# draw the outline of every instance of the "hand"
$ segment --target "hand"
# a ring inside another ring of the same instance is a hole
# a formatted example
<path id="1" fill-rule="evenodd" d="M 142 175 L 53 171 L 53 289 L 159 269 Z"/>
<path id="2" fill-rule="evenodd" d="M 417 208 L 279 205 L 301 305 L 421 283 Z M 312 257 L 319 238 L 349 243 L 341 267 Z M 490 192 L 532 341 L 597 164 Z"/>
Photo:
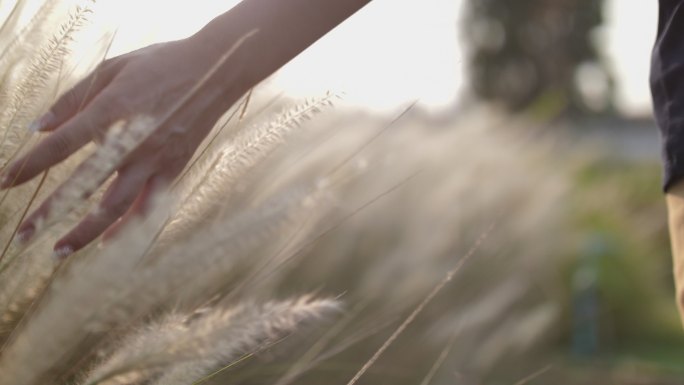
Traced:
<path id="1" fill-rule="evenodd" d="M 105 193 L 98 209 L 90 213 L 71 231 L 56 243 L 55 252 L 57 257 L 64 257 L 85 246 L 109 229 L 110 231 L 131 217 L 145 212 L 155 191 L 168 185 L 184 168 L 197 148 L 219 118 L 251 85 L 240 80 L 240 70 L 226 66 L 207 82 L 203 83 L 180 108 L 173 110 L 181 99 L 186 98 L 218 60 L 221 55 L 200 42 L 190 39 L 155 45 L 105 61 L 99 68 L 61 97 L 44 116 L 31 126 L 33 130 L 49 134 L 22 158 L 15 161 L 7 168 L 0 189 L 22 184 L 65 159 L 91 141 L 101 141 L 110 125 L 120 120 L 129 120 L 138 115 L 165 118 L 163 123 L 117 167 L 116 177 Z M 54 193 L 20 225 L 18 239 L 26 241 L 35 233 L 37 220 L 46 216 L 55 197 Z"/>
<path id="2" fill-rule="evenodd" d="M 68 157 L 88 142 L 102 138 L 104 131 L 116 121 L 142 115 L 163 118 L 164 123 L 119 165 L 116 178 L 105 193 L 99 209 L 90 214 L 54 246 L 57 256 L 63 257 L 85 246 L 119 221 L 144 212 L 149 203 L 152 192 L 166 185 L 180 173 L 196 149 L 218 119 L 242 94 L 286 63 L 371 0 L 244 0 L 229 11 L 215 19 L 193 37 L 180 41 L 152 46 L 105 62 L 96 71 L 61 98 L 32 128 L 50 134 L 28 154 L 11 165 L 0 182 L 0 188 L 8 188 L 25 182 Z M 27 241 L 35 231 L 35 222 L 49 212 L 51 196 L 19 227 L 19 238 Z M 226 62 L 215 68 L 238 43 L 255 31 L 259 31 Z M 177 101 L 192 92 L 193 96 L 176 111 Z M 213 74 L 208 81 L 200 82 L 209 71 Z M 199 81 L 202 85 L 199 90 L 195 88 Z"/>

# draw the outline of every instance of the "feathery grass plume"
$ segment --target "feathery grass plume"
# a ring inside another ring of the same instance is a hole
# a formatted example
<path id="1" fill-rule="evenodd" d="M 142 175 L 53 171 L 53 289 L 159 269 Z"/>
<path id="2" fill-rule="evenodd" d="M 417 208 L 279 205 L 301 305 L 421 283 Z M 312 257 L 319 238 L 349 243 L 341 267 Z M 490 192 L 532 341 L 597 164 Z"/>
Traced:
<path id="1" fill-rule="evenodd" d="M 433 327 L 434 317 L 427 321 L 420 319 L 406 341 L 409 347 L 426 341 L 424 353 L 448 337 L 435 330 L 451 330 L 472 313 L 491 312 L 490 322 L 473 323 L 467 333 L 478 338 L 460 340 L 450 360 L 466 362 L 470 358 L 478 356 L 478 342 L 494 329 L 514 330 L 512 326 L 537 304 L 548 300 L 536 285 L 555 285 L 552 271 L 557 264 L 548 258 L 558 239 L 552 235 L 563 232 L 557 205 L 563 198 L 567 180 L 559 174 L 546 174 L 548 160 L 540 163 L 538 143 L 521 147 L 522 140 L 513 133 L 477 126 L 451 127 L 440 130 L 417 126 L 410 117 L 370 146 L 345 168 L 365 167 L 366 172 L 343 186 L 333 186 L 334 196 L 344 197 L 343 206 L 358 206 L 355 202 L 364 201 L 370 192 L 381 191 L 397 177 L 414 169 L 425 170 L 402 189 L 364 210 L 306 252 L 302 262 L 290 266 L 288 273 L 270 277 L 271 282 L 282 279 L 282 291 L 293 285 L 322 286 L 335 292 L 347 292 L 350 304 L 362 300 L 373 300 L 373 313 L 384 320 L 404 311 L 454 262 L 450 258 L 475 237 L 493 216 L 511 218 L 503 222 L 496 236 L 483 245 L 483 260 L 473 261 L 453 285 L 430 309 L 430 313 L 454 321 Z M 346 125 L 335 140 L 313 151 L 288 151 L 289 155 L 270 160 L 264 168 L 268 170 L 245 194 L 257 193 L 281 175 L 289 173 L 289 177 L 319 175 L 364 140 L 369 131 L 366 125 Z M 475 187 L 473 181 L 482 179 L 477 174 L 489 175 L 495 180 Z M 289 156 L 307 153 L 294 169 Z M 539 194 L 529 195 L 529 185 L 534 185 Z M 396 362 L 397 353 L 386 361 Z M 504 352 L 515 345 L 506 343 Z M 496 151 L 482 151 L 482 148 L 496 148 Z M 500 289 L 507 295 L 499 299 Z"/>
<path id="2" fill-rule="evenodd" d="M 49 30 L 57 20 L 61 20 L 61 15 L 55 15 L 60 7 L 58 7 L 62 1 L 56 0 L 46 0 L 34 14 L 30 21 L 21 28 L 19 24 L 21 16 L 28 2 L 27 0 L 20 0 L 15 3 L 12 11 L 4 23 L 0 32 L 0 67 L 3 71 L 0 75 L 0 105 L 5 106 L 10 92 L 22 79 L 20 75 L 21 69 L 36 53 L 36 49 L 42 47 L 46 34 L 49 35 Z"/>
<path id="3" fill-rule="evenodd" d="M 528 186 L 536 180 L 539 167 L 528 167 L 534 160 L 531 152 L 520 155 L 513 140 L 495 152 L 481 151 L 483 141 L 499 148 L 494 142 L 510 136 L 479 127 L 433 132 L 417 127 L 409 127 L 410 123 L 398 128 L 384 140 L 378 142 L 365 154 L 366 164 L 373 168 L 337 195 L 345 196 L 345 202 L 354 202 L 377 187 L 387 185 L 395 170 L 425 169 L 411 185 L 396 196 L 379 203 L 378 207 L 359 214 L 358 228 L 352 227 L 339 237 L 382 240 L 390 228 L 397 232 L 392 242 L 387 242 L 384 255 L 393 255 L 392 259 L 359 257 L 365 271 L 353 280 L 361 285 L 359 291 L 385 294 L 393 298 L 392 304 L 401 303 L 421 292 L 413 284 L 422 285 L 444 268 L 449 249 L 472 237 L 484 224 L 483 211 L 509 213 L 518 220 L 533 223 L 548 217 L 541 208 L 550 208 L 559 200 L 565 184 L 559 179 L 548 179 L 536 185 L 545 192 L 531 201 L 528 194 Z M 354 242 L 341 242 L 313 257 L 310 265 L 322 268 L 325 260 L 333 262 L 325 274 L 334 276 L 340 272 L 339 268 L 346 270 L 359 267 L 349 260 L 348 254 L 356 254 Z M 316 173 L 325 163 L 325 157 L 334 158 L 345 141 L 337 140 L 300 165 L 300 172 Z M 499 190 L 486 188 L 474 197 L 471 173 L 484 173 L 495 177 L 509 189 L 505 201 Z M 406 275 L 406 285 L 401 285 L 388 292 L 385 283 L 398 275 Z M 517 226 L 506 226 L 506 237 L 521 240 L 526 237 Z M 526 173 L 502 172 L 502 165 L 514 162 Z M 432 264 L 414 257 L 420 251 L 435 258 Z M 533 245 L 525 245 L 526 250 L 549 245 L 538 241 Z M 349 264 L 345 266 L 331 261 L 346 257 Z M 528 251 L 529 258 L 537 258 L 541 253 Z M 286 172 L 275 165 L 272 174 Z M 487 246 L 494 246 L 500 240 L 491 240 Z M 362 277 L 368 277 L 367 282 L 357 282 Z M 456 202 L 471 202 L 465 206 Z M 471 168 L 467 162 L 477 166 Z M 524 244 L 516 242 L 519 248 Z M 351 273 L 343 276 L 350 278 Z"/>
<path id="4" fill-rule="evenodd" d="M 179 336 L 190 333 L 189 320 L 193 315 L 173 313 L 143 326 L 131 335 L 126 336 L 120 341 L 112 354 L 104 360 L 96 365 L 86 378 L 78 382 L 86 385 L 90 384 L 111 385 L 125 385 L 146 382 L 157 375 L 158 371 L 163 370 L 165 365 L 172 365 L 175 358 L 170 357 L 166 349 L 171 346 Z M 193 353 L 187 352 L 188 355 Z"/>
<path id="5" fill-rule="evenodd" d="M 137 124 L 145 118 L 137 118 L 128 123 L 133 127 L 128 127 L 125 131 L 128 136 L 117 138 L 121 134 L 115 129 L 109 130 L 105 144 L 113 148 L 105 149 L 101 148 L 85 162 L 80 166 L 76 173 L 90 177 L 85 182 L 76 177 L 69 178 L 67 185 L 62 187 L 59 191 L 58 210 L 51 206 L 51 210 L 47 218 L 41 218 L 43 222 L 50 222 L 50 218 L 54 222 L 55 218 L 60 219 L 61 215 L 73 209 L 70 205 L 59 204 L 65 201 L 73 203 L 75 197 L 77 201 L 94 193 L 101 184 L 113 173 L 114 169 L 127 154 L 138 145 L 157 127 L 165 123 L 174 113 L 191 99 L 220 67 L 224 64 L 245 41 L 256 34 L 259 30 L 253 30 L 240 37 L 227 52 L 222 55 L 219 59 L 195 85 L 161 116 L 156 119 L 149 119 L 149 124 Z M 93 175 L 92 169 L 106 171 L 100 175 Z M 36 223 L 37 233 L 43 223 Z M 107 152 L 112 149 L 116 150 L 111 155 Z M 115 158 L 116 162 L 113 162 L 108 158 Z M 74 195 L 73 187 L 77 187 Z M 0 270 L 5 268 L 1 265 Z M 58 215 L 53 215 L 56 211 Z"/>
<path id="6" fill-rule="evenodd" d="M 51 95 L 44 92 L 60 68 L 69 51 L 69 44 L 73 41 L 74 35 L 85 23 L 91 10 L 88 5 L 93 1 L 89 0 L 82 5 L 77 5 L 67 21 L 60 26 L 58 33 L 51 37 L 47 43 L 39 50 L 38 57 L 34 58 L 20 76 L 21 82 L 10 91 L 10 98 L 0 120 L 4 132 L 0 143 L 0 147 L 6 151 L 5 144 L 10 135 L 17 135 L 21 138 L 29 134 L 25 128 L 31 120 L 36 116 L 38 111 L 45 103 L 37 100 L 39 96 Z"/>
<path id="7" fill-rule="evenodd" d="M 40 292 L 55 270 L 54 261 L 47 256 L 53 253 L 54 242 L 62 236 L 65 229 L 74 224 L 87 212 L 89 206 L 87 202 L 79 206 L 67 217 L 63 217 L 59 222 L 60 226 L 48 230 L 40 237 L 31 241 L 29 246 L 16 241 L 16 228 L 22 219 L 22 213 L 27 213 L 36 207 L 39 202 L 44 201 L 53 188 L 64 180 L 68 170 L 72 170 L 81 157 L 75 157 L 56 169 L 52 170 L 41 186 L 43 180 L 30 182 L 12 191 L 11 199 L 6 199 L 2 208 L 18 207 L 22 210 L 13 215 L 0 232 L 0 245 L 5 245 L 6 251 L 2 260 L 6 262 L 0 270 L 0 318 L 7 312 L 12 314 L 11 318 L 20 315 L 25 306 L 16 306 L 16 304 L 27 304 L 28 299 L 35 298 L 35 294 Z M 90 205 L 100 200 L 101 191 L 89 199 Z M 37 192 L 37 199 L 30 199 Z M 41 187 L 41 191 L 36 191 Z"/>
<path id="8" fill-rule="evenodd" d="M 66 184 L 61 186 L 48 214 L 48 218 L 41 218 L 36 225 L 36 234 L 33 240 L 40 239 L 39 235 L 57 221 L 63 221 L 66 215 L 77 213 L 77 207 L 85 207 L 81 203 L 83 198 L 95 192 L 100 185 L 105 181 L 124 157 L 150 134 L 152 130 L 167 119 L 176 110 L 189 100 L 225 60 L 227 60 L 244 41 L 257 32 L 251 31 L 238 40 L 220 59 L 200 81 L 163 116 L 156 120 L 144 117 L 139 117 L 128 123 L 123 131 L 125 135 L 121 135 L 121 127 L 115 124 L 113 129 L 109 130 L 104 146 L 100 148 L 76 170 L 73 177 L 69 178 Z M 19 254 L 16 254 L 2 265 L 0 265 L 0 270 L 4 273 Z M 27 262 L 25 264 L 34 267 L 41 265 Z M 27 282 L 23 280 L 14 279 L 15 282 Z M 39 258 L 41 254 L 37 254 Z"/>
<path id="9" fill-rule="evenodd" d="M 160 244 L 169 243 L 164 239 L 176 239 L 182 234 L 193 228 L 198 222 L 207 220 L 208 216 L 221 216 L 220 212 L 216 212 L 216 203 L 221 201 L 221 206 L 225 212 L 230 193 L 237 181 L 241 178 L 258 163 L 270 155 L 300 126 L 303 121 L 311 119 L 325 107 L 331 107 L 334 99 L 340 97 L 333 93 L 328 93 L 322 97 L 309 99 L 286 110 L 273 120 L 265 124 L 258 124 L 240 131 L 227 143 L 225 148 L 213 154 L 212 158 L 205 169 L 204 174 L 188 187 L 181 194 L 185 196 L 176 214 L 171 220 L 172 224 L 162 237 Z"/>
<path id="10" fill-rule="evenodd" d="M 127 233 L 114 240 L 115 244 L 79 256 L 47 291 L 47 295 L 10 341 L 0 359 L 0 373 L 8 379 L 24 379 L 29 384 L 50 383 L 60 376 L 32 373 L 64 373 L 62 362 L 72 362 L 74 358 L 92 357 L 93 341 L 102 342 L 102 351 L 112 351 L 108 344 L 119 334 L 160 311 L 175 308 L 182 312 L 198 303 L 213 302 L 212 294 L 233 293 L 234 283 L 250 279 L 254 266 L 278 253 L 309 215 L 315 217 L 302 230 L 299 239 L 319 235 L 320 224 L 330 220 L 330 204 L 321 204 L 321 194 L 344 198 L 344 207 L 355 207 L 416 168 L 427 170 L 375 206 L 365 209 L 329 236 L 304 248 L 301 262 L 268 276 L 268 283 L 250 286 L 231 299 L 238 303 L 247 298 L 265 298 L 281 289 L 324 287 L 327 292 L 346 292 L 347 303 L 369 300 L 368 314 L 361 314 L 359 324 L 383 323 L 414 304 L 416 294 L 454 262 L 445 257 L 457 253 L 494 213 L 515 219 L 503 226 L 505 233 L 485 245 L 486 254 L 503 254 L 506 259 L 471 266 L 427 312 L 433 317 L 418 320 L 397 343 L 406 345 L 385 351 L 388 370 L 412 367 L 404 352 L 408 349 L 418 366 L 443 346 L 444 335 L 439 332 L 460 325 L 464 331 L 447 364 L 456 367 L 469 358 L 487 363 L 496 345 L 514 350 L 532 340 L 528 329 L 516 327 L 530 321 L 544 329 L 550 313 L 536 312 L 537 299 L 529 297 L 530 276 L 537 277 L 528 265 L 548 266 L 549 232 L 555 231 L 553 216 L 546 213 L 557 195 L 554 177 L 537 178 L 539 170 L 546 170 L 548 163 L 536 162 L 528 156 L 531 151 L 521 152 L 509 136 L 480 128 L 431 132 L 410 121 L 373 143 L 341 170 L 346 182 L 318 186 L 317 179 L 357 150 L 359 142 L 367 142 L 368 126 L 337 123 L 334 128 L 344 126 L 338 137 L 313 151 L 280 151 L 262 162 L 260 169 L 237 182 L 247 185 L 233 200 L 240 201 L 214 220 L 198 224 L 182 239 L 167 238 L 170 245 L 139 260 L 157 228 L 137 229 L 135 235 L 147 240 L 130 242 Z M 129 373 L 115 380 L 149 382 L 157 373 L 132 366 Z M 473 194 L 472 173 L 492 174 L 495 185 Z M 339 357 L 344 366 L 356 368 L 359 358 L 369 354 L 355 349 Z M 172 357 L 168 361 L 182 367 L 196 362 Z M 544 197 L 529 196 L 528 187 L 532 182 Z M 69 372 L 75 374 L 93 362 L 88 358 Z M 498 151 L 481 151 L 482 146 L 498 146 L 497 141 L 505 143 Z M 281 259 L 263 266 L 272 272 Z M 301 248 L 302 242 L 295 238 L 293 249 Z M 426 252 L 424 258 L 414 258 L 419 250 Z M 446 321 L 434 323 L 435 313 Z M 307 198 L 314 201 L 313 207 L 305 204 Z M 423 376 L 431 362 L 418 373 Z M 235 186 L 215 186 L 230 190 Z M 539 229 L 532 237 L 530 228 Z M 492 280 L 482 278 L 491 272 Z"/>
<path id="11" fill-rule="evenodd" d="M 9 266 L 0 273 L 0 279 L 4 283 L 0 288 L 0 321 L 2 325 L 0 335 L 0 346 L 4 344 L 7 335 L 4 330 L 11 330 L 13 323 L 21 320 L 24 313 L 41 293 L 47 282 L 51 273 L 52 269 L 41 269 L 38 265 L 44 265 L 40 263 L 35 264 L 36 258 L 24 258 L 17 263 Z M 4 258 L 8 253 L 18 253 L 23 247 L 12 241 L 18 230 L 19 223 L 23 221 L 49 174 L 45 172 L 36 187 L 28 202 L 24 206 L 22 213 L 19 217 L 12 233 L 0 255 L 0 259 Z"/>
<path id="12" fill-rule="evenodd" d="M 9 305 L 3 308 L 3 312 L 0 316 L 0 345 L 4 344 L 6 340 L 19 323 L 26 311 L 37 297 L 44 287 L 40 285 L 36 285 L 31 289 L 25 292 L 23 296 L 13 295 L 13 301 Z M 41 280 L 35 280 L 45 282 L 45 279 Z"/>
<path id="13" fill-rule="evenodd" d="M 0 316 L 4 326 L 10 325 L 12 320 L 20 316 L 25 306 L 19 304 L 26 304 L 29 299 L 34 297 L 37 288 L 42 287 L 42 285 L 53 271 L 53 263 L 45 258 L 45 254 L 41 253 L 42 258 L 37 258 L 31 254 L 38 249 L 34 248 L 29 252 L 23 255 L 19 247 L 10 247 L 6 258 L 13 263 L 5 265 L 5 267 L 0 273 L 0 281 L 3 283 L 0 286 Z M 0 344 L 4 340 L 3 333 L 0 333 Z M 20 257 L 21 254 L 24 258 Z"/>
<path id="14" fill-rule="evenodd" d="M 311 217 L 326 215 L 328 200 L 327 192 L 306 186 L 297 186 L 291 190 L 280 191 L 265 202 L 247 207 L 239 211 L 199 227 L 190 237 L 183 239 L 172 248 L 165 249 L 159 254 L 153 252 L 146 258 L 144 271 L 145 277 L 139 282 L 131 280 L 124 290 L 128 290 L 137 284 L 141 287 L 133 290 L 177 304 L 186 304 L 205 299 L 225 287 L 226 283 L 237 282 L 246 275 L 244 269 L 254 267 L 263 256 L 270 257 L 287 245 L 302 226 L 313 226 L 315 222 Z M 193 285 L 183 285 L 192 280 Z M 197 276 L 202 276 L 202 280 L 195 280 Z M 187 256 L 194 256 L 191 261 Z"/>
<path id="15" fill-rule="evenodd" d="M 109 129 L 102 145 L 80 165 L 73 175 L 66 180 L 58 189 L 47 216 L 38 220 L 36 226 L 35 239 L 48 228 L 62 220 L 78 206 L 82 204 L 84 198 L 96 192 L 100 187 L 112 174 L 124 158 L 146 138 L 154 127 L 155 119 L 147 116 L 139 116 L 128 122 L 117 122 Z"/>
<path id="16" fill-rule="evenodd" d="M 129 383 L 132 378 L 150 378 L 159 375 L 152 383 L 161 385 L 190 384 L 210 374 L 215 370 L 233 363 L 242 357 L 256 353 L 286 337 L 310 323 L 338 312 L 340 308 L 339 301 L 327 299 L 316 299 L 310 296 L 304 296 L 297 299 L 260 304 L 244 303 L 226 310 L 220 308 L 204 309 L 200 312 L 185 315 L 173 314 L 144 328 L 139 332 L 125 339 L 111 357 L 98 366 L 82 384 L 89 385 L 116 385 Z"/>
<path id="17" fill-rule="evenodd" d="M 57 276 L 29 319 L 13 333 L 0 354 L 0 374 L 11 383 L 25 385 L 40 384 L 58 377 L 65 368 L 61 366 L 66 362 L 72 362 L 93 335 L 109 330 L 109 326 L 127 318 L 130 314 L 108 306 L 117 295 L 139 263 L 139 258 L 149 246 L 151 241 L 150 234 L 156 233 L 167 216 L 168 197 L 159 197 L 152 212 L 144 221 L 132 223 L 118 239 L 112 240 L 108 247 L 100 253 L 87 255 L 73 261 L 67 270 Z M 134 296 L 127 299 L 133 307 L 138 299 Z M 36 346 L 42 346 L 39 351 L 34 350 Z M 144 301 L 141 307 L 150 303 Z"/>
<path id="18" fill-rule="evenodd" d="M 264 236 L 285 233 L 282 229 L 292 227 L 290 222 L 302 215 L 298 206 L 310 204 L 310 192 L 294 193 L 284 197 L 280 196 L 260 208 L 250 208 L 222 223 L 200 230 L 195 237 L 161 258 L 141 264 L 140 258 L 159 226 L 127 231 L 128 239 L 123 237 L 107 246 L 98 255 L 74 261 L 66 274 L 57 278 L 50 287 L 45 298 L 23 328 L 10 341 L 0 358 L 0 373 L 22 384 L 34 384 L 51 370 L 59 370 L 60 363 L 77 355 L 87 337 L 104 333 L 145 314 L 164 302 L 172 301 L 207 293 L 208 288 L 225 284 L 225 277 L 240 257 L 263 245 Z M 33 350 L 37 343 L 42 347 L 38 358 Z M 190 287 L 186 282 L 194 282 Z"/>
<path id="19" fill-rule="evenodd" d="M 84 204 L 69 214 L 73 219 L 63 217 L 59 226 L 48 231 L 38 239 L 31 241 L 29 246 L 16 242 L 10 242 L 12 231 L 22 218 L 18 215 L 6 226 L 10 231 L 7 237 L 2 233 L 2 237 L 8 250 L 5 256 L 7 261 L 0 270 L 0 317 L 6 320 L 18 319 L 27 308 L 27 304 L 40 293 L 55 271 L 54 259 L 47 257 L 53 253 L 54 242 L 62 236 L 65 229 L 84 215 L 88 208 L 88 204 Z M 28 212 L 30 202 L 8 200 L 5 207 L 14 207 L 10 204 L 20 204 L 23 212 Z M 36 204 L 47 197 L 50 189 L 46 188 L 33 203 Z M 91 202 L 99 201 L 99 192 L 91 198 Z M 31 182 L 26 185 L 35 189 L 40 188 Z M 21 194 L 23 189 L 18 189 L 14 194 Z M 55 172 L 59 175 L 68 175 L 62 172 Z M 55 185 L 58 180 L 53 180 L 51 185 Z M 0 333 L 0 341 L 4 340 Z"/>
<path id="20" fill-rule="evenodd" d="M 12 75 L 16 66 L 21 60 L 22 54 L 19 58 L 15 55 L 9 58 L 8 53 L 12 51 L 16 51 L 18 47 L 26 49 L 23 44 L 18 44 L 21 33 L 17 33 L 18 24 L 23 10 L 27 2 L 26 0 L 17 0 L 0 28 L 0 47 L 2 47 L 2 51 L 0 51 L 0 67 L 1 71 L 0 78 L 0 105 L 5 106 L 8 94 L 7 90 L 11 87 L 12 79 Z"/>
<path id="21" fill-rule="evenodd" d="M 27 0 L 17 0 L 14 5 L 11 12 L 5 20 L 0 28 L 0 62 L 4 65 L 20 59 L 16 59 L 26 53 L 31 51 L 37 42 L 45 39 L 45 33 L 51 26 L 49 19 L 56 10 L 60 0 L 45 0 L 26 25 L 20 26 L 20 20 L 28 2 Z M 8 59 L 12 57 L 15 59 Z"/>
<path id="22" fill-rule="evenodd" d="M 114 154 L 108 154 L 108 149 L 101 148 L 75 172 L 91 177 L 83 184 L 91 188 L 84 188 L 78 185 L 78 178 L 73 177 L 68 180 L 70 187 L 77 187 L 75 196 L 79 197 L 88 196 L 96 191 L 99 186 L 113 173 L 114 167 L 119 164 L 121 159 L 144 140 L 154 129 L 166 123 L 178 109 L 184 106 L 234 53 L 246 40 L 258 33 L 258 30 L 252 30 L 240 37 L 227 52 L 223 54 L 193 87 L 180 98 L 162 115 L 155 119 L 137 118 L 127 124 L 131 125 L 124 131 L 128 136 L 121 138 L 116 138 L 122 134 L 114 129 L 108 131 L 106 145 L 115 149 Z M 90 169 L 106 170 L 103 175 L 89 175 Z M 74 195 L 68 191 L 60 191 L 60 195 L 65 195 L 68 202 Z M 109 159 L 98 159 L 103 158 L 115 158 L 118 162 L 113 162 Z M 145 119 L 150 121 L 143 124 L 136 124 Z M 60 210 L 54 210 L 51 206 L 51 213 L 55 211 L 61 214 Z M 67 205 L 67 210 L 62 210 L 67 212 L 73 208 Z M 55 216 L 58 220 L 60 215 Z"/>

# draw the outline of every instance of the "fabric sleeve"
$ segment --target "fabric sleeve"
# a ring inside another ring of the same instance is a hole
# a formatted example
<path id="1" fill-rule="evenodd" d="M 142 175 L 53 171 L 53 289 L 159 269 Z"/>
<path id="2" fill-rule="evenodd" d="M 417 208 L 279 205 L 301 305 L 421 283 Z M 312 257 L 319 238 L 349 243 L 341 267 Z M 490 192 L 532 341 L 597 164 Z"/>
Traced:
<path id="1" fill-rule="evenodd" d="M 653 50 L 650 82 L 653 99 L 655 117 L 662 135 L 663 147 L 664 178 L 663 187 L 665 191 L 684 178 L 684 0 L 659 0 L 659 21 L 657 39 Z"/>

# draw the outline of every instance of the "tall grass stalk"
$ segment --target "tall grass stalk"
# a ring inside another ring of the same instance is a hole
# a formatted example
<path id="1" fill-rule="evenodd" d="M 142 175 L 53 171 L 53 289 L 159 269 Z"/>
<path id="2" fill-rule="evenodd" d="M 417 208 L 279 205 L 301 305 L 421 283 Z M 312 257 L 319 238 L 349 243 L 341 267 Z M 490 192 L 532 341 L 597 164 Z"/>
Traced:
<path id="1" fill-rule="evenodd" d="M 117 379 L 135 375 L 149 378 L 160 377 L 153 383 L 164 384 L 189 384 L 203 377 L 220 366 L 229 364 L 244 355 L 255 352 L 281 339 L 300 328 L 303 323 L 331 315 L 339 311 L 339 303 L 332 300 L 318 300 L 305 296 L 295 300 L 266 303 L 262 305 L 247 303 L 228 309 L 204 309 L 198 313 L 185 315 L 173 314 L 158 323 L 153 323 L 121 343 L 121 348 L 94 370 L 84 384 L 89 385 L 110 385 L 125 383 Z"/>
<path id="2" fill-rule="evenodd" d="M 303 121 L 310 119 L 324 107 L 332 107 L 332 101 L 338 96 L 329 93 L 323 97 L 308 100 L 284 111 L 275 119 L 238 132 L 223 149 L 214 154 L 213 158 L 205 169 L 204 175 L 197 177 L 195 182 L 182 194 L 185 196 L 174 218 L 170 219 L 171 223 L 177 224 L 167 231 L 166 236 L 173 239 L 194 226 L 198 221 L 207 221 L 208 212 L 216 201 L 223 201 L 222 210 L 227 210 L 229 206 L 225 203 L 228 199 L 227 187 L 234 186 L 239 179 L 244 177 L 254 166 L 274 152 Z M 221 210 L 214 216 L 223 217 Z M 183 227 L 176 228 L 181 222 Z M 182 221 L 177 220 L 182 217 Z M 164 243 L 163 238 L 160 242 Z"/>
<path id="3" fill-rule="evenodd" d="M 92 12 L 86 2 L 85 6 L 77 6 L 67 22 L 61 25 L 58 33 L 51 38 L 39 52 L 39 56 L 31 62 L 21 77 L 21 81 L 11 92 L 12 96 L 3 113 L 0 123 L 4 130 L 0 144 L 0 148 L 4 148 L 10 133 L 24 133 L 19 135 L 25 137 L 28 133 L 26 129 L 30 120 L 37 115 L 37 108 L 41 107 L 37 99 L 46 89 L 69 53 L 69 43 L 73 41 L 74 35 L 86 22 L 88 15 Z M 21 142 L 14 152 L 21 150 L 23 146 Z"/>
<path id="4" fill-rule="evenodd" d="M 252 31 L 237 41 L 193 88 L 160 117 L 139 116 L 112 126 L 102 146 L 76 154 L 74 162 L 18 189 L 0 205 L 3 226 L 0 236 L 8 241 L 0 258 L 0 382 L 16 385 L 149 385 L 250 383 L 252 377 L 270 376 L 269 383 L 327 383 L 350 377 L 349 385 L 377 382 L 378 375 L 396 375 L 396 383 L 432 383 L 439 366 L 465 367 L 483 376 L 509 353 L 531 349 L 557 314 L 536 285 L 553 285 L 546 279 L 555 268 L 549 258 L 560 223 L 551 215 L 565 190 L 562 173 L 510 133 L 490 129 L 478 119 L 437 127 L 414 102 L 391 120 L 348 110 L 325 115 L 319 113 L 331 106 L 336 94 L 306 100 L 273 117 L 252 107 L 264 104 L 257 89 L 250 92 L 210 134 L 170 193 L 158 197 L 148 218 L 138 218 L 110 241 L 85 248 L 65 262 L 56 264 L 47 257 L 56 239 L 94 205 L 100 192 L 124 158 L 190 100 L 239 46 L 259 31 Z M 86 19 L 73 16 L 50 42 L 36 46 L 40 53 L 24 67 L 11 65 L 26 41 L 39 41 L 40 19 L 53 20 L 57 0 L 47 1 L 17 40 L 0 35 L 6 54 L 0 65 L 8 68 L 6 111 L 1 118 L 7 128 L 0 158 L 11 160 L 24 145 L 23 123 L 51 102 L 57 89 L 72 80 L 61 68 L 69 42 Z M 38 222 L 37 233 L 29 244 L 16 248 L 9 243 L 32 204 L 54 189 L 56 193 L 49 214 Z M 306 328 L 339 311 L 339 301 L 296 296 L 305 291 L 343 299 L 355 310 L 320 335 Z M 7 30 L 18 28 L 14 14 L 6 23 Z M 387 362 L 383 372 L 373 370 L 381 357 Z M 497 224 L 497 237 L 490 237 L 492 217 Z M 28 74 L 43 71 L 43 78 L 23 79 Z M 399 323 L 385 339 L 379 332 Z M 540 193 L 530 197 L 530 184 Z M 464 255 L 455 265 L 453 255 Z M 299 298 L 279 302 L 272 298 Z"/>
<path id="5" fill-rule="evenodd" d="M 461 258 L 454 268 L 447 273 L 443 280 L 439 282 L 429 294 L 419 304 L 374 354 L 362 367 L 346 385 L 354 385 L 382 355 L 396 340 L 415 320 L 429 304 L 448 284 L 462 268 L 475 254 L 481 245 L 495 228 L 496 222 L 494 222 L 481 236 L 475 243 L 471 249 Z"/>
<path id="6" fill-rule="evenodd" d="M 250 304 L 245 308 L 246 312 L 254 314 L 245 321 L 242 330 L 236 329 L 233 335 L 222 334 L 219 338 L 208 340 L 208 348 L 204 354 L 197 354 L 193 360 L 180 365 L 176 365 L 171 369 L 167 371 L 153 384 L 158 385 L 179 385 L 195 383 L 225 364 L 232 362 L 247 353 L 256 352 L 297 331 L 303 331 L 303 324 L 315 322 L 324 317 L 329 317 L 340 311 L 339 302 L 332 300 L 312 300 L 308 297 L 303 297 L 299 300 L 287 302 L 267 304 L 260 308 Z"/>

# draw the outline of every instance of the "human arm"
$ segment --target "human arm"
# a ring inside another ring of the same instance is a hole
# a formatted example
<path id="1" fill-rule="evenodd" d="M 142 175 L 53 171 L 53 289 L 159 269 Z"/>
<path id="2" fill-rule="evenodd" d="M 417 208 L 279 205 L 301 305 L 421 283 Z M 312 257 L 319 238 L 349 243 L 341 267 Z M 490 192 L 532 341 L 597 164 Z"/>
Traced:
<path id="1" fill-rule="evenodd" d="M 167 185 L 180 173 L 220 116 L 248 90 L 275 71 L 371 0 L 245 0 L 228 12 L 218 17 L 196 34 L 186 39 L 152 46 L 106 61 L 92 74 L 60 98 L 34 128 L 49 133 L 36 147 L 8 167 L 0 187 L 8 188 L 25 182 L 65 159 L 89 142 L 101 138 L 112 123 L 140 115 L 171 116 L 117 167 L 117 176 L 108 188 L 99 206 L 55 245 L 57 256 L 63 257 L 85 246 L 122 218 L 144 213 L 154 191 Z M 195 87 L 237 41 L 255 30 L 255 34 L 246 40 L 211 76 L 180 109 L 169 110 Z M 20 238 L 27 241 L 35 231 L 36 223 L 50 211 L 51 196 L 19 227 Z"/>

